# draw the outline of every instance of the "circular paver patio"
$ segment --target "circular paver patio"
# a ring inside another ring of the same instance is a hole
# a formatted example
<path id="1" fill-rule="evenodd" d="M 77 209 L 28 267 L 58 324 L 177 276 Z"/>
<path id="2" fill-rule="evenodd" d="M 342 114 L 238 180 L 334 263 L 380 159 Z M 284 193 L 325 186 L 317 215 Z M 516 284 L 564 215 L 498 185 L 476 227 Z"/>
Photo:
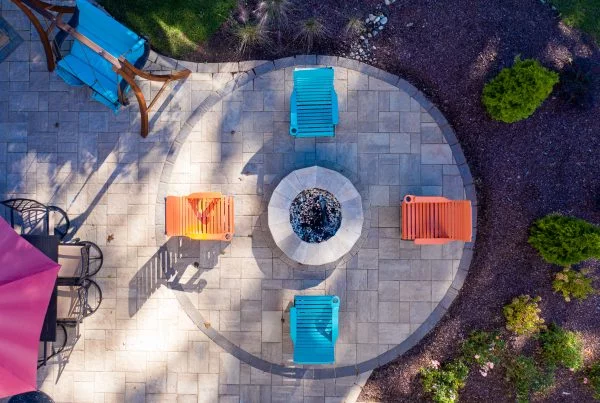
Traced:
<path id="1" fill-rule="evenodd" d="M 329 378 L 355 375 L 386 363 L 411 347 L 437 323 L 457 293 L 468 270 L 472 245 L 456 242 L 445 245 L 418 245 L 400 239 L 400 202 L 405 194 L 441 195 L 454 199 L 467 198 L 462 177 L 469 173 L 455 136 L 438 110 L 408 83 L 372 67 L 363 72 L 332 63 L 335 71 L 335 87 L 339 98 L 340 122 L 334 138 L 294 138 L 289 135 L 289 97 L 292 90 L 293 59 L 286 68 L 253 69 L 256 75 L 222 90 L 193 113 L 174 143 L 162 174 L 157 203 L 167 195 L 184 195 L 200 191 L 220 191 L 236 198 L 236 233 L 231 243 L 191 241 L 187 239 L 165 240 L 163 226 L 157 225 L 157 239 L 180 258 L 171 271 L 170 286 L 184 310 L 199 328 L 221 347 L 242 361 L 263 371 L 293 377 Z M 267 223 L 267 205 L 274 188 L 294 169 L 319 166 L 340 172 L 352 182 L 362 197 L 364 221 L 361 237 L 350 254 L 336 265 L 318 267 L 302 266 L 288 258 L 273 241 Z M 293 348 L 289 335 L 289 308 L 294 295 L 334 294 L 340 297 L 339 337 L 336 347 L 336 363 L 330 366 L 300 367 L 292 363 Z M 160 220 L 161 206 L 157 206 L 157 224 Z"/>

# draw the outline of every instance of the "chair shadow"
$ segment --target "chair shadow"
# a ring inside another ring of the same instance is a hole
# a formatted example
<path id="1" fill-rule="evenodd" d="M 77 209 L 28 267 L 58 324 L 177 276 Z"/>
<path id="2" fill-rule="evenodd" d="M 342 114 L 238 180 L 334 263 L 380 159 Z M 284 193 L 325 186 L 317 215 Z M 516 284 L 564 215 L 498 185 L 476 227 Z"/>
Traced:
<path id="1" fill-rule="evenodd" d="M 129 316 L 133 317 L 142 307 L 147 300 L 162 286 L 175 285 L 180 289 L 190 292 L 201 292 L 207 285 L 206 279 L 201 278 L 202 274 L 213 269 L 218 264 L 218 258 L 228 244 L 220 241 L 197 241 L 182 237 L 171 237 L 140 268 L 129 283 Z"/>

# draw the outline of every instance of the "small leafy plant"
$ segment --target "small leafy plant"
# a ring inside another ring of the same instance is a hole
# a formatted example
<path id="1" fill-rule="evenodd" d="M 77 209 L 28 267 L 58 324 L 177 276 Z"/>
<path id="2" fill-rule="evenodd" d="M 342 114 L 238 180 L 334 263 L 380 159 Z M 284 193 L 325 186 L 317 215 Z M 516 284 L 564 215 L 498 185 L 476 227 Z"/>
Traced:
<path id="1" fill-rule="evenodd" d="M 536 333 L 545 328 L 544 319 L 540 317 L 541 309 L 537 306 L 541 299 L 539 296 L 534 298 L 528 295 L 522 295 L 512 299 L 510 304 L 503 307 L 503 312 L 507 322 L 506 327 L 509 330 L 519 335 L 528 335 Z"/>
<path id="2" fill-rule="evenodd" d="M 428 367 L 424 367 L 420 369 L 421 379 L 424 390 L 429 394 L 434 402 L 439 403 L 453 403 L 458 401 L 459 390 L 464 387 L 469 371 L 467 365 L 460 360 L 455 360 L 448 363 L 441 367 L 438 361 L 432 360 L 432 365 Z"/>
<path id="3" fill-rule="evenodd" d="M 595 105 L 594 93 L 598 82 L 596 75 L 600 74 L 600 66 L 596 66 L 589 58 L 577 58 L 563 68 L 563 70 L 560 74 L 560 81 L 558 93 L 560 97 L 568 103 L 582 109 L 592 109 Z M 595 70 L 599 70 L 597 73 Z"/>
<path id="4" fill-rule="evenodd" d="M 580 271 L 576 271 L 566 268 L 556 274 L 552 284 L 554 291 L 562 294 L 566 302 L 570 302 L 572 297 L 578 300 L 585 300 L 591 295 L 597 293 L 592 284 L 593 278 L 588 275 L 589 271 L 585 269 Z"/>
<path id="5" fill-rule="evenodd" d="M 600 361 L 596 361 L 586 370 L 584 379 L 583 380 L 584 384 L 589 384 L 593 388 L 594 394 L 594 399 L 600 400 Z"/>
<path id="6" fill-rule="evenodd" d="M 563 366 L 572 370 L 579 370 L 583 365 L 583 345 L 578 334 L 574 332 L 566 330 L 553 323 L 548 326 L 548 329 L 543 332 L 539 335 L 542 357 L 547 366 L 552 367 Z"/>
<path id="7" fill-rule="evenodd" d="M 505 349 L 505 343 L 497 332 L 476 331 L 471 333 L 468 339 L 463 342 L 462 347 L 463 356 L 466 362 L 470 364 L 477 364 L 480 368 L 479 372 L 482 376 L 486 377 L 489 371 L 499 364 L 502 355 Z"/>
<path id="8" fill-rule="evenodd" d="M 517 401 L 521 403 L 529 402 L 530 396 L 534 393 L 544 391 L 553 385 L 554 381 L 554 373 L 553 369 L 545 370 L 539 367 L 533 358 L 522 355 L 513 358 L 506 368 L 506 374 L 507 380 L 511 382 L 515 385 Z"/>
<path id="9" fill-rule="evenodd" d="M 548 263 L 560 265 L 564 267 L 568 267 L 594 257 L 600 257 L 600 227 L 578 218 L 556 214 L 551 214 L 535 221 L 530 229 L 530 234 L 528 242 L 533 246 Z"/>
<path id="10" fill-rule="evenodd" d="M 486 84 L 483 90 L 482 102 L 493 119 L 508 123 L 512 123 L 526 118 L 532 115 L 535 111 L 551 93 L 554 86 L 559 80 L 558 74 L 543 67 L 537 60 L 531 59 L 522 60 L 517 56 L 512 67 L 503 69 L 496 77 Z"/>

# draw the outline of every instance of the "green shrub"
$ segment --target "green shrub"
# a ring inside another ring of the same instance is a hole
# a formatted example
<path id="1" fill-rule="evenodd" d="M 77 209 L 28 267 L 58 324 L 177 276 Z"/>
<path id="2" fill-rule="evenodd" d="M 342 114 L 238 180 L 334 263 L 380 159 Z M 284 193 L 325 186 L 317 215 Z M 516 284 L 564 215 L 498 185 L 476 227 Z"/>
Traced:
<path id="1" fill-rule="evenodd" d="M 493 119 L 509 123 L 515 122 L 531 116 L 534 112 L 551 93 L 554 85 L 559 81 L 558 74 L 543 67 L 537 60 L 531 59 L 521 60 L 517 55 L 513 67 L 504 69 L 484 87 L 482 101 L 488 112 Z"/>
<path id="2" fill-rule="evenodd" d="M 596 0 L 551 0 L 552 5 L 556 6 L 559 10 L 561 19 L 565 22 L 566 25 L 580 29 L 590 34 L 600 43 L 600 2 Z"/>
<path id="3" fill-rule="evenodd" d="M 543 259 L 550 263 L 568 267 L 573 264 L 576 264 L 593 257 L 600 257 L 600 227 L 594 225 L 576 217 L 565 216 L 557 214 L 551 214 L 535 221 L 530 229 L 529 243 L 539 252 Z"/>
<path id="4" fill-rule="evenodd" d="M 563 296 L 566 302 L 570 302 L 572 297 L 579 300 L 585 300 L 591 295 L 597 293 L 592 284 L 592 277 L 588 276 L 589 270 L 575 271 L 567 268 L 556 274 L 552 284 L 553 288 L 556 293 L 562 293 Z"/>
<path id="5" fill-rule="evenodd" d="M 593 388 L 594 394 L 594 399 L 600 400 L 600 361 L 597 361 L 590 366 L 586 371 L 586 375 L 584 379 L 584 383 L 589 384 Z"/>
<path id="6" fill-rule="evenodd" d="M 456 360 L 445 364 L 441 369 L 437 361 L 432 361 L 433 366 L 420 368 L 421 379 L 424 390 L 429 394 L 434 402 L 439 403 L 452 403 L 458 401 L 458 393 L 460 389 L 464 387 L 469 371 L 468 367 L 460 360 Z"/>
<path id="7" fill-rule="evenodd" d="M 544 391 L 553 385 L 554 381 L 554 372 L 552 369 L 544 370 L 537 365 L 533 358 L 521 355 L 513 359 L 506 368 L 506 373 L 507 379 L 514 384 L 516 392 L 517 401 L 520 403 L 529 402 L 531 394 Z"/>
<path id="8" fill-rule="evenodd" d="M 549 367 L 563 366 L 573 370 L 577 370 L 581 368 L 583 364 L 583 346 L 580 338 L 578 334 L 574 332 L 566 330 L 553 323 L 548 326 L 548 329 L 539 335 L 543 360 Z"/>
<path id="9" fill-rule="evenodd" d="M 510 304 L 503 307 L 503 312 L 507 322 L 506 327 L 509 330 L 519 335 L 523 335 L 537 333 L 546 326 L 543 325 L 544 321 L 539 315 L 541 311 L 538 306 L 538 302 L 542 300 L 539 296 L 534 298 L 528 295 L 523 295 L 513 298 Z"/>
<path id="10" fill-rule="evenodd" d="M 497 332 L 476 331 L 471 333 L 468 339 L 463 342 L 462 349 L 463 359 L 470 364 L 477 364 L 480 368 L 481 375 L 485 377 L 489 371 L 499 364 L 502 355 L 505 349 L 505 343 Z"/>
<path id="11" fill-rule="evenodd" d="M 595 107 L 595 95 L 599 80 L 597 77 L 600 72 L 600 65 L 587 58 L 577 57 L 564 67 L 560 74 L 560 83 L 558 89 L 558 95 L 569 104 L 585 110 Z"/>

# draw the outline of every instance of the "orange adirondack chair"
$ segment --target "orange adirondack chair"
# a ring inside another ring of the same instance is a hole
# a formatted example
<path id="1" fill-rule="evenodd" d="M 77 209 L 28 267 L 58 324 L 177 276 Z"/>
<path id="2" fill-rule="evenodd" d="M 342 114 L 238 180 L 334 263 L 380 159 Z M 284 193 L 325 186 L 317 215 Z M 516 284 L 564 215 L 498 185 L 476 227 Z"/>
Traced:
<path id="1" fill-rule="evenodd" d="M 185 236 L 197 240 L 215 240 L 230 241 L 234 233 L 234 201 L 232 196 L 225 196 L 218 192 L 203 192 L 191 194 L 187 196 L 167 196 L 166 201 L 166 236 Z"/>
<path id="2" fill-rule="evenodd" d="M 461 241 L 470 242 L 472 235 L 472 221 L 471 202 L 467 200 L 451 200 L 444 197 L 431 197 L 406 195 L 401 205 L 402 223 L 402 231 L 401 238 L 405 240 L 414 240 L 416 244 L 443 244 L 453 241 Z"/>

